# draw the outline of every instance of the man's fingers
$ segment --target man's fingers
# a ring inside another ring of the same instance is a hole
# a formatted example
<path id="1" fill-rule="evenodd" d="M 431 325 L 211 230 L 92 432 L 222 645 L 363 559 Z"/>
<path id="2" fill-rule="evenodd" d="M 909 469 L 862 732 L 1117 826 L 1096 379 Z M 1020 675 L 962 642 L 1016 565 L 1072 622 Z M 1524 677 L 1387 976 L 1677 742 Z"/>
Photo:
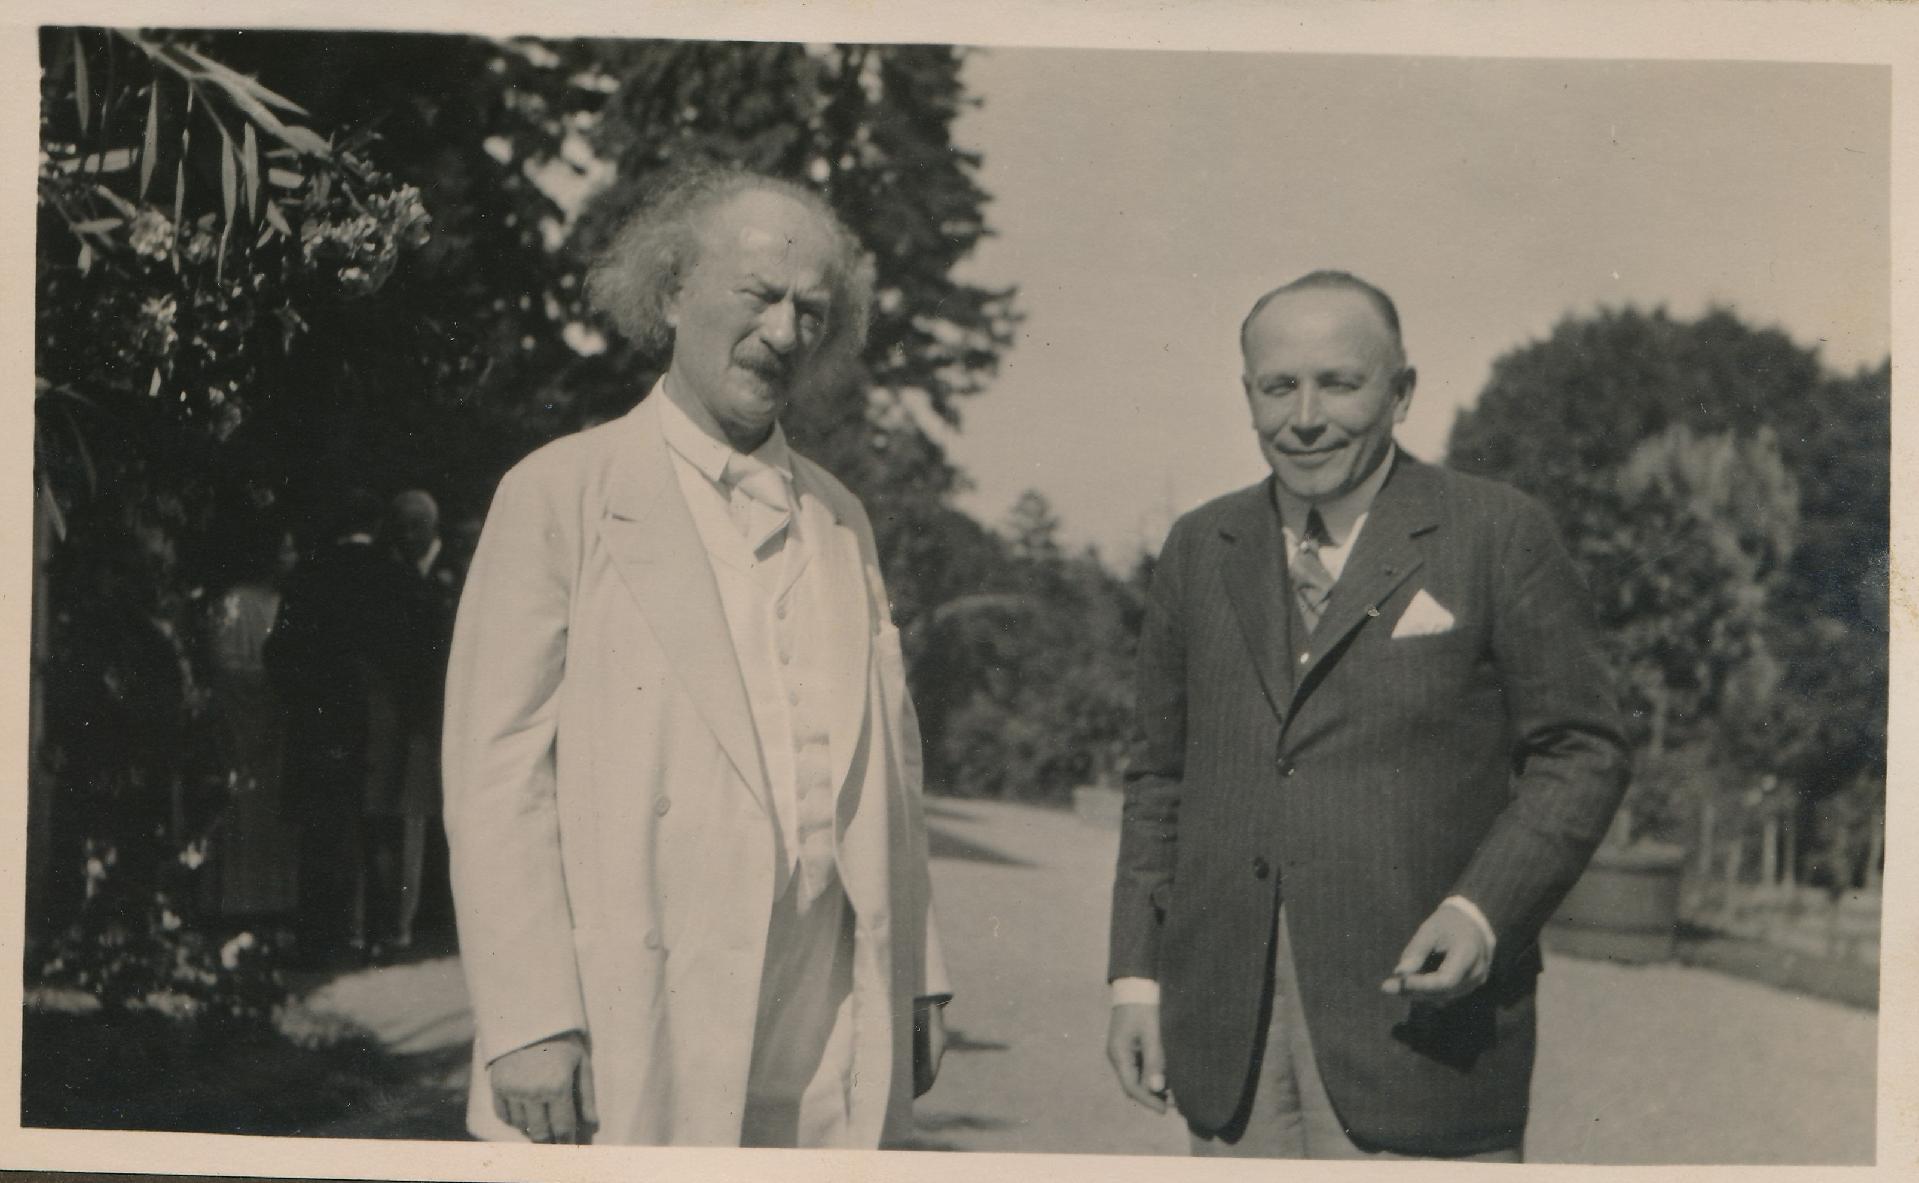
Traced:
<path id="1" fill-rule="evenodd" d="M 1395 976 L 1403 978 L 1420 973 L 1433 954 L 1441 951 L 1441 937 L 1444 929 L 1430 917 L 1416 931 L 1401 955 L 1393 971 Z"/>
<path id="2" fill-rule="evenodd" d="M 587 1126 L 597 1128 L 599 1121 L 590 1055 L 582 1055 L 578 1067 L 576 1076 L 578 1101 L 581 1121 Z"/>
<path id="3" fill-rule="evenodd" d="M 1422 992 L 1425 987 L 1412 984 L 1431 975 L 1424 969 L 1436 955 L 1446 954 L 1448 961 L 1456 951 L 1447 948 L 1446 928 L 1435 915 L 1422 923 L 1404 949 L 1391 974 L 1381 985 L 1382 991 L 1389 994 L 1398 994 L 1404 992 Z M 1442 972 L 1445 964 L 1443 960 L 1433 972 Z"/>
<path id="4" fill-rule="evenodd" d="M 1159 1113 L 1166 1112 L 1166 1101 L 1163 1095 L 1147 1088 L 1138 1077 L 1129 1072 L 1121 1072 L 1120 1082 L 1126 1095 L 1134 1101 Z"/>
<path id="5" fill-rule="evenodd" d="M 554 1122 L 553 1106 L 542 1100 L 535 1099 L 528 1102 L 526 1109 L 528 1120 L 527 1134 L 532 1141 L 539 1143 L 550 1143 L 556 1141 Z"/>
<path id="6" fill-rule="evenodd" d="M 493 1106 L 496 1117 L 504 1124 L 511 1126 L 518 1125 L 513 1119 L 507 1099 L 499 1089 L 495 1087 L 492 1094 Z"/>
<path id="7" fill-rule="evenodd" d="M 1471 952 L 1461 949 L 1448 950 L 1438 967 L 1429 972 L 1407 974 L 1400 979 L 1404 992 L 1423 996 L 1448 995 L 1457 992 L 1466 979 L 1471 961 Z"/>
<path id="8" fill-rule="evenodd" d="M 545 1107 L 548 1118 L 549 1141 L 561 1143 L 572 1143 L 577 1141 L 579 1128 L 574 1100 L 570 1087 L 566 1096 L 550 1099 Z"/>
<path id="9" fill-rule="evenodd" d="M 1108 1039 L 1108 1057 L 1125 1094 L 1136 1102 L 1159 1113 L 1166 1112 L 1163 1054 L 1159 1036 L 1156 1007 L 1135 1007 L 1123 1005 L 1114 1008 Z"/>
<path id="10" fill-rule="evenodd" d="M 1164 1111 L 1165 1078 L 1163 1048 L 1156 1029 L 1148 1028 L 1142 1032 L 1140 1044 L 1140 1060 L 1142 1083 L 1147 1091 L 1159 1099 L 1159 1110 Z"/>
<path id="11" fill-rule="evenodd" d="M 507 1097 L 507 1123 L 528 1137 L 533 1137 L 531 1132 L 533 1125 L 532 1103 L 525 1098 L 514 1095 Z"/>

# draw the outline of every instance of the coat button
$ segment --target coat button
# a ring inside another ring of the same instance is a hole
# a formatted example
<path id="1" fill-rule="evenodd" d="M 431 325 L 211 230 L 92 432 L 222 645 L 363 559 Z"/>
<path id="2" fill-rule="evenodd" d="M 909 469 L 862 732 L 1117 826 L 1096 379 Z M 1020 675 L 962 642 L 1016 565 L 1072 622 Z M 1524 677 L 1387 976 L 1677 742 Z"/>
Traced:
<path id="1" fill-rule="evenodd" d="M 1264 880 L 1269 877 L 1271 870 L 1270 863 L 1263 857 L 1256 856 L 1252 861 L 1252 873 L 1256 879 Z"/>
<path id="2" fill-rule="evenodd" d="M 671 807 L 671 802 L 669 797 L 665 795 L 661 795 L 656 800 L 654 804 L 654 811 L 656 815 L 663 816 L 667 814 Z"/>
<path id="3" fill-rule="evenodd" d="M 643 943 L 646 948 L 653 950 L 657 950 L 661 948 L 661 941 L 657 932 L 653 930 L 648 930 L 643 939 Z"/>

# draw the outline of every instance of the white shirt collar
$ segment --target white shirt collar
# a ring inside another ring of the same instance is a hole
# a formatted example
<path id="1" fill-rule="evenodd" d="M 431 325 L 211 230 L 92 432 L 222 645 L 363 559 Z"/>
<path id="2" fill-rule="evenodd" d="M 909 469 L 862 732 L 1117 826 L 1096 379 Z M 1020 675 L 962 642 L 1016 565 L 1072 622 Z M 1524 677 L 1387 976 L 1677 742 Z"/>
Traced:
<path id="1" fill-rule="evenodd" d="M 707 433 L 666 393 L 666 380 L 663 376 L 648 397 L 659 400 L 662 431 L 668 446 L 716 486 L 722 485 L 727 461 L 738 452 L 729 444 Z M 781 425 L 776 422 L 766 441 L 749 455 L 778 471 L 791 484 L 794 475 L 792 453 Z"/>
<path id="2" fill-rule="evenodd" d="M 1389 445 L 1388 454 L 1361 484 L 1337 497 L 1311 504 L 1291 493 L 1275 479 L 1275 498 L 1284 527 L 1296 537 L 1303 535 L 1307 517 L 1311 508 L 1318 508 L 1333 547 L 1344 548 L 1363 521 L 1397 460 L 1397 447 L 1394 443 Z"/>

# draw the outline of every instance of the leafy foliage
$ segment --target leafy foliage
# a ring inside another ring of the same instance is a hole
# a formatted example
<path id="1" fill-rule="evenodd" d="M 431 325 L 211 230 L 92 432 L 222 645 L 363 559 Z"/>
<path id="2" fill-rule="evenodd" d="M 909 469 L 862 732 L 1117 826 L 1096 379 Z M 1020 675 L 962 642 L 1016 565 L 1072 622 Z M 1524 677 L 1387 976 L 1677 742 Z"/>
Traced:
<path id="1" fill-rule="evenodd" d="M 1133 716 L 1133 654 L 1144 601 L 1144 577 L 1127 584 L 1114 578 L 1091 552 L 1070 556 L 1056 544 L 1057 521 L 1043 496 L 1029 490 L 1015 505 L 976 591 L 945 604 L 916 681 L 916 700 L 924 720 L 930 767 L 943 788 L 962 795 L 1060 800 L 1078 786 L 1115 781 Z"/>
<path id="2" fill-rule="evenodd" d="M 1711 769 L 1754 775 L 1788 752 L 1794 725 L 1778 698 L 1779 669 L 1765 632 L 1796 528 L 1797 494 L 1769 430 L 1744 439 L 1728 434 L 1700 437 L 1680 424 L 1645 440 L 1609 475 L 1608 487 L 1587 491 L 1585 514 L 1574 536 L 1574 552 L 1593 588 L 1634 738 L 1643 755 L 1629 806 L 1640 825 L 1666 832 L 1687 819 L 1676 806 L 1711 788 Z"/>
<path id="3" fill-rule="evenodd" d="M 112 31 L 44 29 L 36 329 L 36 461 L 42 522 L 37 668 L 45 725 L 36 743 L 35 798 L 51 817 L 51 867 L 32 877 L 31 922 L 43 964 L 119 1006 L 161 996 L 205 1013 L 256 1014 L 276 990 L 265 933 L 249 949 L 200 910 L 190 863 L 228 800 L 231 777 L 209 737 L 201 632 L 204 607 L 244 564 L 257 538 L 288 527 L 317 542 L 342 491 L 429 487 L 439 496 L 455 535 L 480 517 L 500 472 L 539 442 L 630 408 L 663 363 L 598 335 L 581 305 L 579 274 L 639 184 L 664 163 L 700 153 L 819 183 L 876 256 L 879 306 L 861 380 L 807 406 L 789 427 L 799 444 L 845 478 L 872 509 L 919 690 L 951 667 L 968 596 L 1008 583 L 1004 543 L 948 504 L 963 482 L 925 426 L 959 421 L 959 402 L 983 387 L 1016 322 L 1011 293 L 962 284 L 950 272 L 987 231 L 975 157 L 953 150 L 949 126 L 967 100 L 957 52 L 943 48 L 512 40 L 326 32 Z"/>
<path id="4" fill-rule="evenodd" d="M 1887 677 L 1886 597 L 1890 463 L 1889 364 L 1845 378 L 1825 373 L 1815 352 L 1717 309 L 1690 323 L 1626 308 L 1562 321 L 1549 337 L 1500 358 L 1477 404 L 1457 418 L 1449 445 L 1451 464 L 1516 483 L 1553 507 L 1594 592 L 1622 678 L 1623 699 L 1651 764 L 1634 796 L 1648 825 L 1678 826 L 1673 799 L 1708 781 L 1743 790 L 1776 775 L 1803 802 L 1873 784 L 1883 794 Z"/>
<path id="5" fill-rule="evenodd" d="M 263 935 L 222 940 L 195 916 L 198 893 L 187 871 L 224 802 L 229 781 L 207 736 L 198 647 L 207 582 L 230 575 L 233 520 L 256 517 L 279 496 L 277 457 L 251 430 L 290 394 L 286 379 L 312 332 L 333 310 L 373 298 L 428 232 L 418 193 L 370 166 L 355 145 L 334 145 L 294 119 L 301 107 L 203 53 L 189 39 L 153 33 L 44 30 L 36 318 L 36 453 L 41 511 L 54 541 L 37 605 L 47 616 L 39 659 L 47 722 L 34 773 L 60 786 L 52 843 L 71 872 L 35 884 L 35 931 L 56 933 L 47 968 L 115 1005 L 161 1005 L 244 1020 L 259 1020 L 277 996 Z"/>

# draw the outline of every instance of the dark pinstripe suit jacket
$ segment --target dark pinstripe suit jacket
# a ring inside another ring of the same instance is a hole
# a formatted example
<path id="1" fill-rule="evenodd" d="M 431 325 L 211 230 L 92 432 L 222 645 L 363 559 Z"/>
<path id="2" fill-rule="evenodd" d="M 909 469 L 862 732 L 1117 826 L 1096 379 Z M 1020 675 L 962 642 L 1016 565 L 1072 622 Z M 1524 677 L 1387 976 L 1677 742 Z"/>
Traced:
<path id="1" fill-rule="evenodd" d="M 1283 894 L 1306 1015 L 1327 1093 L 1359 1144 L 1414 1154 L 1463 1154 L 1515 1144 L 1524 1126 L 1534 1043 L 1533 993 L 1539 928 L 1587 863 L 1624 790 L 1625 762 L 1608 669 L 1599 650 L 1586 594 L 1543 507 L 1509 487 L 1421 464 L 1399 455 L 1311 638 L 1297 637 L 1271 480 L 1204 505 L 1175 524 L 1156 570 L 1140 647 L 1140 743 L 1128 780 L 1111 931 L 1110 975 L 1159 979 L 1169 1084 L 1188 1123 L 1207 1134 L 1231 1127 L 1246 1097 L 1262 1032 L 1275 910 Z M 1453 892 L 1476 902 L 1499 935 L 1493 976 L 1480 991 L 1448 1006 L 1416 1005 L 1378 990 L 1418 925 Z M 1422 589 L 1454 615 L 1454 627 L 1436 635 L 1393 638 L 1395 623 Z"/>

